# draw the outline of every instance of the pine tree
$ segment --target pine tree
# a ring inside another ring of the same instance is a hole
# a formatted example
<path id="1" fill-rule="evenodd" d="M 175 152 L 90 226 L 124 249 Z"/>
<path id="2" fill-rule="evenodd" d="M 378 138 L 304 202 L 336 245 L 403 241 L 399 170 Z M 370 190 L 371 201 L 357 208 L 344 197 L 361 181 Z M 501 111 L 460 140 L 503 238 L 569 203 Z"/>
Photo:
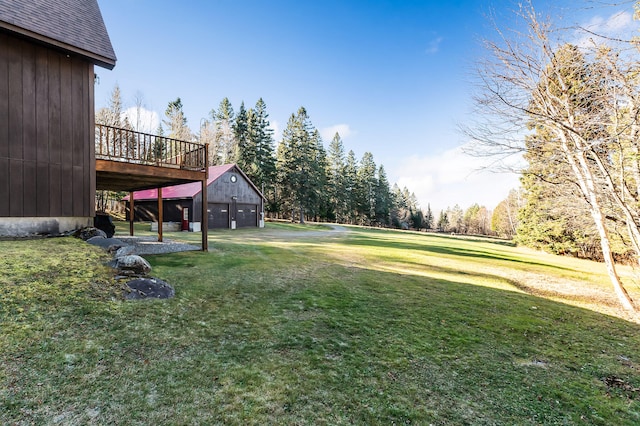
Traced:
<path id="1" fill-rule="evenodd" d="M 233 124 L 234 146 L 233 155 L 231 152 L 227 162 L 231 163 L 235 163 L 246 173 L 250 170 L 255 161 L 255 154 L 256 150 L 254 142 L 250 136 L 250 115 L 252 115 L 251 111 L 247 112 L 244 105 L 244 102 L 242 102 Z"/>
<path id="2" fill-rule="evenodd" d="M 345 222 L 348 217 L 348 207 L 345 172 L 346 167 L 344 146 L 339 134 L 336 132 L 329 146 L 327 165 L 327 190 L 329 206 L 331 210 L 329 214 L 332 219 L 338 222 Z"/>
<path id="3" fill-rule="evenodd" d="M 375 221 L 376 213 L 376 208 L 375 204 L 376 200 L 375 194 L 378 183 L 376 176 L 377 167 L 374 161 L 373 156 L 370 152 L 365 152 L 361 161 L 357 176 L 358 200 L 358 214 L 360 218 L 360 223 L 369 225 Z"/>
<path id="4" fill-rule="evenodd" d="M 255 148 L 254 164 L 252 168 L 255 172 L 253 176 L 254 182 L 264 188 L 273 186 L 275 182 L 276 168 L 274 149 L 273 131 L 270 127 L 269 116 L 266 109 L 266 103 L 260 97 L 251 113 L 251 128 L 249 135 L 252 140 L 251 145 Z"/>
<path id="5" fill-rule="evenodd" d="M 294 210 L 298 210 L 299 221 L 303 223 L 306 214 L 318 215 L 319 209 L 320 191 L 324 182 L 323 181 L 324 162 L 323 158 L 324 152 L 318 131 L 312 125 L 305 109 L 301 107 L 296 114 L 292 114 L 283 133 L 283 138 L 278 148 L 277 168 L 278 174 L 278 181 L 283 202 L 285 207 L 291 210 L 293 220 Z"/>
<path id="6" fill-rule="evenodd" d="M 375 219 L 378 224 L 384 226 L 390 225 L 391 216 L 390 215 L 392 207 L 392 201 L 391 192 L 387 176 L 383 165 L 380 165 L 378 169 L 378 176 L 375 194 Z"/>
<path id="7" fill-rule="evenodd" d="M 225 97 L 221 102 L 217 111 L 211 110 L 211 117 L 215 125 L 215 143 L 217 150 L 217 164 L 226 164 L 235 160 L 236 142 L 234 135 L 234 123 L 235 115 L 230 100 Z"/>
<path id="8" fill-rule="evenodd" d="M 345 192 L 346 216 L 345 220 L 351 224 L 355 223 L 357 215 L 357 208 L 358 204 L 357 200 L 358 192 L 358 173 L 359 167 L 353 150 L 350 150 L 347 154 L 345 165 L 344 178 Z"/>
<path id="9" fill-rule="evenodd" d="M 434 217 L 429 203 L 427 206 L 427 210 L 424 216 L 424 227 L 428 230 L 433 228 L 435 223 L 434 222 Z"/>

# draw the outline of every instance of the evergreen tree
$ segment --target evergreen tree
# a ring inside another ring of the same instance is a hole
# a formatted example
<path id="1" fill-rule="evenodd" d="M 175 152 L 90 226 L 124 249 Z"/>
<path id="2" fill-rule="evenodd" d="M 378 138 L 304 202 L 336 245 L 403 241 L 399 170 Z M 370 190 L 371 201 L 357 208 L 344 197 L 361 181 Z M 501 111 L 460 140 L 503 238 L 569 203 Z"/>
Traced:
<path id="1" fill-rule="evenodd" d="M 375 219 L 378 224 L 382 226 L 386 226 L 390 225 L 392 204 L 392 199 L 390 187 L 383 164 L 378 167 L 378 176 L 375 194 Z"/>
<path id="2" fill-rule="evenodd" d="M 345 220 L 351 224 L 355 223 L 357 212 L 358 177 L 359 169 L 354 151 L 350 150 L 347 154 L 345 165 L 344 177 L 345 193 L 346 215 Z"/>
<path id="3" fill-rule="evenodd" d="M 327 162 L 327 188 L 328 200 L 330 208 L 329 217 L 338 222 L 344 222 L 348 220 L 348 196 L 346 186 L 346 170 L 344 146 L 339 134 L 336 132 L 329 146 Z"/>
<path id="4" fill-rule="evenodd" d="M 449 221 L 448 216 L 446 211 L 442 210 L 440 213 L 439 218 L 437 224 L 438 231 L 442 232 L 446 232 L 449 227 Z"/>
<path id="5" fill-rule="evenodd" d="M 254 141 L 250 134 L 250 120 L 256 120 L 252 116 L 253 112 L 245 110 L 244 102 L 242 102 L 238 112 L 233 123 L 234 146 L 231 148 L 235 148 L 227 160 L 228 163 L 236 163 L 246 174 L 255 162 L 256 149 Z"/>
<path id="6" fill-rule="evenodd" d="M 235 116 L 230 100 L 225 97 L 221 102 L 217 111 L 212 110 L 210 114 L 212 119 L 215 124 L 215 144 L 217 151 L 216 160 L 216 164 L 227 164 L 235 160 L 236 146 L 237 146 L 234 133 L 234 122 Z"/>
<path id="7" fill-rule="evenodd" d="M 429 203 L 427 206 L 427 210 L 424 216 L 424 227 L 428 230 L 433 228 L 435 224 L 434 219 L 434 217 Z"/>
<path id="8" fill-rule="evenodd" d="M 283 138 L 278 148 L 277 168 L 280 191 L 285 208 L 291 209 L 293 220 L 294 210 L 298 211 L 299 222 L 303 223 L 306 214 L 317 215 L 319 210 L 320 191 L 324 182 L 324 152 L 319 133 L 312 125 L 306 110 L 302 106 L 296 114 L 292 114 L 283 133 Z"/>
<path id="9" fill-rule="evenodd" d="M 254 182 L 262 188 L 272 188 L 275 182 L 276 168 L 274 149 L 273 131 L 270 127 L 269 116 L 266 109 L 266 104 L 261 97 L 257 102 L 253 110 L 250 110 L 251 114 L 249 122 L 250 126 L 249 136 L 251 140 L 250 144 L 255 150 L 255 155 L 253 158 L 253 164 L 250 168 Z"/>
<path id="10" fill-rule="evenodd" d="M 376 215 L 376 199 L 375 194 L 378 183 L 376 176 L 377 167 L 374 161 L 373 156 L 370 152 L 365 152 L 361 161 L 357 177 L 357 186 L 358 190 L 357 195 L 358 211 L 358 215 L 360 219 L 360 223 L 369 225 L 374 222 Z"/>

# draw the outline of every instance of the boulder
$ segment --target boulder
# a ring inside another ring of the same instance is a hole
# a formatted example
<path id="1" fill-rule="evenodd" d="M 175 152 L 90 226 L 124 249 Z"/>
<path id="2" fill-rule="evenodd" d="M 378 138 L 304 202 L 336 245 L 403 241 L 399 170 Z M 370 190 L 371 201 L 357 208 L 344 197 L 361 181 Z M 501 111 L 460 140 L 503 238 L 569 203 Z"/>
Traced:
<path id="1" fill-rule="evenodd" d="M 135 247 L 132 245 L 127 245 L 129 246 L 124 246 L 119 248 L 115 253 L 116 258 L 130 255 L 135 254 Z"/>
<path id="2" fill-rule="evenodd" d="M 126 284 L 128 288 L 124 290 L 124 297 L 128 300 L 135 300 L 151 298 L 165 299 L 170 298 L 175 296 L 175 291 L 171 285 L 157 278 L 140 278 L 127 282 Z"/>
<path id="3" fill-rule="evenodd" d="M 151 266 L 145 259 L 140 256 L 136 255 L 127 255 L 115 259 L 115 268 L 123 275 L 135 274 L 136 275 L 147 275 L 151 270 Z"/>
<path id="4" fill-rule="evenodd" d="M 105 232 L 107 237 L 109 238 L 113 236 L 115 232 L 115 226 L 113 223 L 111 216 L 103 212 L 97 212 L 94 218 L 94 226 L 99 229 Z"/>

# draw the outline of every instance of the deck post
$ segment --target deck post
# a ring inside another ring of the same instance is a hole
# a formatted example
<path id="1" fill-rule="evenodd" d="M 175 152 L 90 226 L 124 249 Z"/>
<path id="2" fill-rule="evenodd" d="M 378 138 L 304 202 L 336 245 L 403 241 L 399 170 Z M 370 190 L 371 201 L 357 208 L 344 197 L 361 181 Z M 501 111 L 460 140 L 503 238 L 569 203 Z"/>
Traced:
<path id="1" fill-rule="evenodd" d="M 160 186 L 157 191 L 158 193 L 158 242 L 162 242 L 163 240 L 163 206 L 162 189 Z"/>
<path id="2" fill-rule="evenodd" d="M 207 195 L 208 189 L 207 182 L 208 184 L 208 143 L 207 143 L 204 150 L 205 168 L 205 175 L 202 181 L 202 189 L 201 193 L 202 205 L 201 231 L 202 241 L 202 251 L 208 251 L 208 199 Z"/>
<path id="3" fill-rule="evenodd" d="M 129 213 L 129 226 L 130 236 L 134 235 L 134 205 L 134 193 L 132 190 L 129 195 L 130 212 Z"/>

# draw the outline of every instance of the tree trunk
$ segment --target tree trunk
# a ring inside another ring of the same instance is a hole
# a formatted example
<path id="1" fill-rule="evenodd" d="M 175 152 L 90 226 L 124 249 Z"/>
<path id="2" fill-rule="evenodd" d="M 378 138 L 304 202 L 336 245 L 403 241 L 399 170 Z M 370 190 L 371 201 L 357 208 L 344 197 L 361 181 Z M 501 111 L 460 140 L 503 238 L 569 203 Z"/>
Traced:
<path id="1" fill-rule="evenodd" d="M 610 242 L 604 219 L 598 198 L 593 176 L 585 151 L 581 149 L 579 141 L 573 140 L 576 146 L 570 146 L 566 137 L 566 135 L 560 134 L 560 138 L 562 142 L 562 147 L 568 161 L 576 177 L 580 188 L 590 205 L 590 212 L 599 235 L 604 262 L 615 292 L 621 305 L 627 310 L 635 313 L 635 308 L 632 300 L 619 278 L 615 268 L 615 262 L 611 251 Z"/>
<path id="2" fill-rule="evenodd" d="M 611 251 L 608 234 L 605 225 L 603 216 L 597 203 L 595 208 L 591 208 L 591 214 L 594 220 L 595 225 L 600 237 L 601 247 L 606 268 L 616 294 L 620 302 L 624 308 L 635 313 L 635 308 L 632 299 L 622 284 L 618 275 L 615 269 L 615 265 L 613 255 Z"/>

